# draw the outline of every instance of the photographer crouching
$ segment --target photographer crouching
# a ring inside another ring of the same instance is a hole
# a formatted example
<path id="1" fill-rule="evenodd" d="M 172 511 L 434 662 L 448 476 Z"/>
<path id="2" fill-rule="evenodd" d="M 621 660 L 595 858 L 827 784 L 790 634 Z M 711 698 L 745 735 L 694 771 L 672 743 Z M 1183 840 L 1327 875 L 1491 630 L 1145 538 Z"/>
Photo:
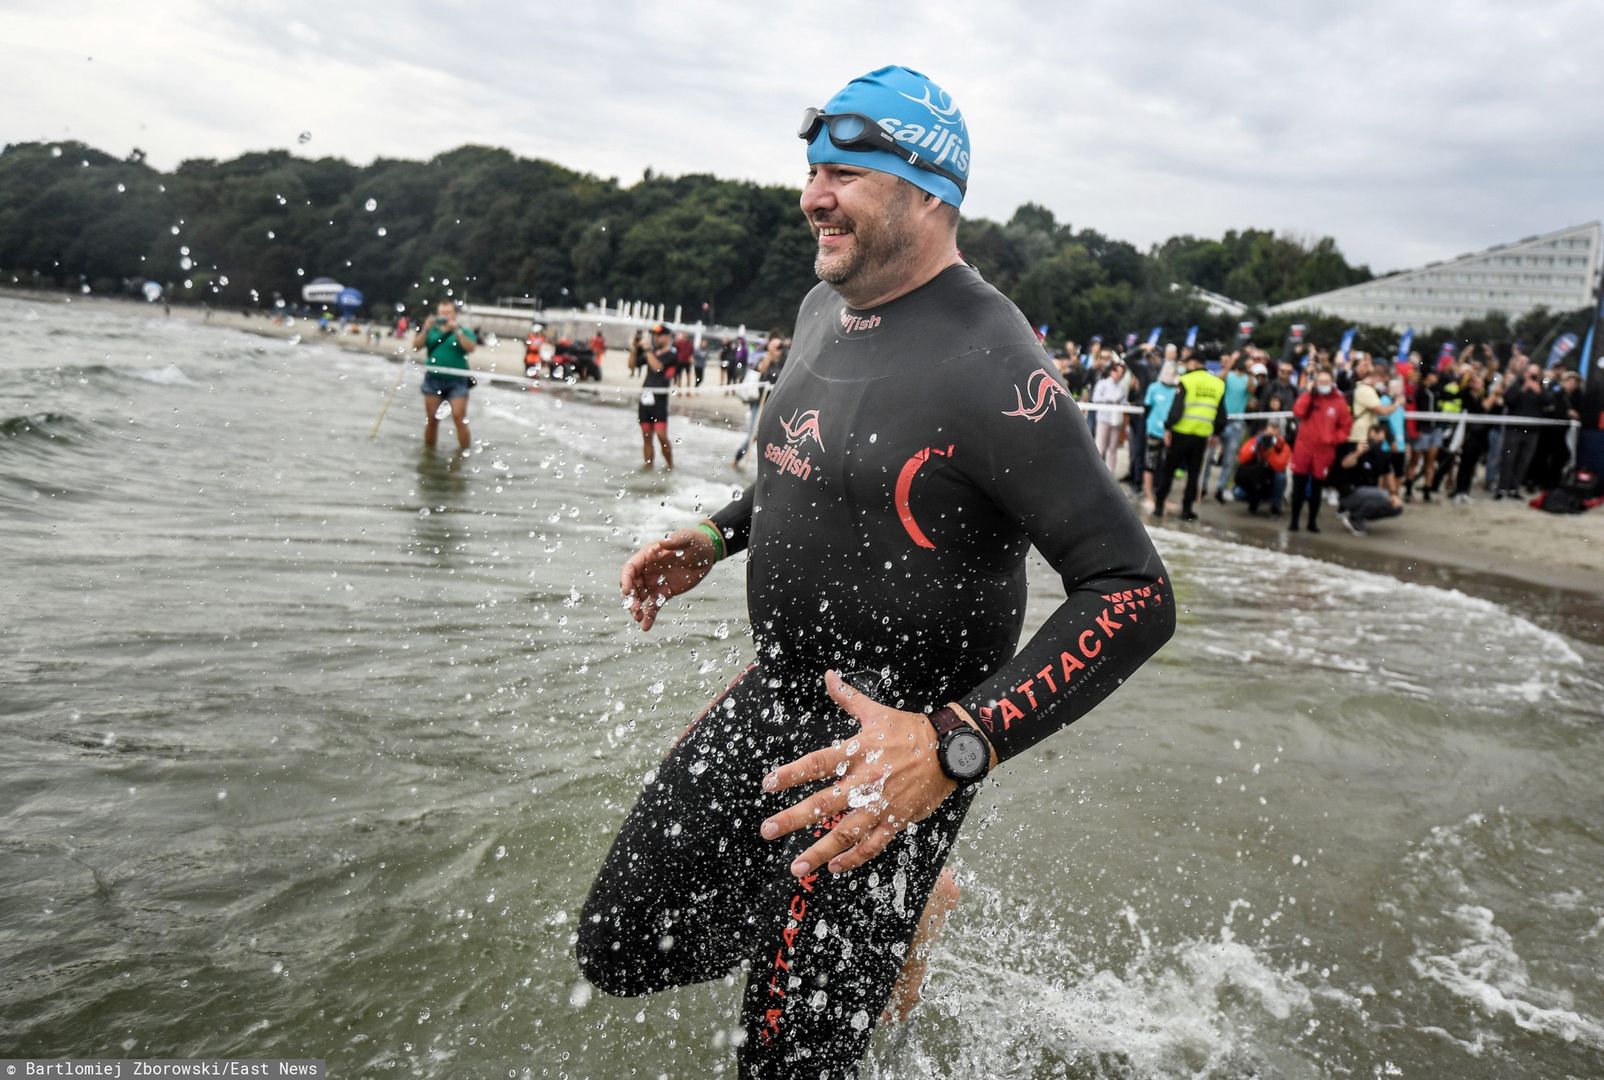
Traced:
<path id="1" fill-rule="evenodd" d="M 1398 492 L 1399 479 L 1393 469 L 1392 456 L 1384 447 L 1386 432 L 1382 425 L 1374 425 L 1369 428 L 1363 450 L 1356 446 L 1341 458 L 1335 471 L 1335 483 L 1339 493 L 1338 518 L 1356 536 L 1368 535 L 1368 525 L 1375 521 L 1402 515 L 1404 502 Z"/>

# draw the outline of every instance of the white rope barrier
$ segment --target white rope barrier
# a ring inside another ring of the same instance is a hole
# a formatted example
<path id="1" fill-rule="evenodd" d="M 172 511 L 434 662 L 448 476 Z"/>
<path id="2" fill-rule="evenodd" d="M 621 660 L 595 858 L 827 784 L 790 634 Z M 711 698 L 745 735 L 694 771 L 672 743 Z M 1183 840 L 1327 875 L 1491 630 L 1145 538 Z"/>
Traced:
<path id="1" fill-rule="evenodd" d="M 770 389 L 775 384 L 768 382 L 699 387 L 668 387 L 622 386 L 597 382 L 585 383 L 577 380 L 535 378 L 474 369 L 468 370 L 435 366 L 421 368 L 425 373 L 520 385 L 532 390 L 557 389 L 577 389 L 590 393 L 638 397 L 648 392 L 657 397 L 666 394 L 677 397 L 737 395 L 742 392 L 753 392 L 755 388 Z M 1480 424 L 1502 426 L 1580 428 L 1580 421 L 1440 411 L 1424 412 L 1409 410 L 1404 414 L 1407 419 L 1436 421 L 1444 425 Z M 1074 401 L 1075 405 L 1085 412 L 1111 412 L 1129 415 L 1146 415 L 1146 408 L 1138 405 Z M 1292 411 L 1254 411 L 1228 414 L 1228 420 L 1278 420 L 1294 418 Z M 1386 418 L 1377 418 L 1377 422 L 1384 422 Z"/>
<path id="2" fill-rule="evenodd" d="M 752 392 L 759 387 L 766 389 L 775 385 L 768 382 L 699 387 L 666 387 L 624 386 L 564 378 L 560 379 L 536 378 L 475 369 L 462 369 L 437 366 L 426 366 L 421 369 L 424 373 L 517 385 L 533 390 L 558 389 L 578 389 L 590 393 L 613 394 L 636 397 L 648 392 L 655 395 L 690 396 L 711 396 L 734 395 L 742 391 Z"/>

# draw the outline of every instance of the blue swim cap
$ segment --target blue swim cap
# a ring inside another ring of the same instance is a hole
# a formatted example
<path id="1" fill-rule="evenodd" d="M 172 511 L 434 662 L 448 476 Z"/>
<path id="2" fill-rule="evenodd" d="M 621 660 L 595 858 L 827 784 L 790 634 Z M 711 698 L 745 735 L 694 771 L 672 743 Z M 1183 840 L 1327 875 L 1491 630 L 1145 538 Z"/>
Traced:
<path id="1" fill-rule="evenodd" d="M 885 66 L 853 80 L 825 104 L 825 113 L 860 113 L 875 119 L 886 131 L 928 160 L 968 180 L 970 161 L 969 137 L 962 115 L 948 94 L 921 73 L 902 66 Z M 962 205 L 963 192 L 948 179 L 904 161 L 889 152 L 844 150 L 834 145 L 827 131 L 821 129 L 807 146 L 809 164 L 846 164 L 892 174 L 955 207 Z"/>

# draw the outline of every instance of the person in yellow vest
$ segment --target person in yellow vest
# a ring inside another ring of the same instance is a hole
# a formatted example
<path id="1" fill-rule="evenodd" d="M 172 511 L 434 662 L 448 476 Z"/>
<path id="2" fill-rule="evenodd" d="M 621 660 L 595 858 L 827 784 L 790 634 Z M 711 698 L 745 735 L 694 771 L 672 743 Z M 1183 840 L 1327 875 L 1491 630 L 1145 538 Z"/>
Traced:
<path id="1" fill-rule="evenodd" d="M 1157 520 L 1163 519 L 1168 495 L 1177 469 L 1185 468 L 1186 478 L 1183 493 L 1181 521 L 1198 520 L 1194 508 L 1205 455 L 1213 438 L 1223 423 L 1222 404 L 1225 391 L 1225 381 L 1205 370 L 1203 356 L 1190 352 L 1185 359 L 1186 371 L 1180 378 L 1164 436 L 1165 447 L 1164 464 L 1155 482 L 1153 516 Z"/>

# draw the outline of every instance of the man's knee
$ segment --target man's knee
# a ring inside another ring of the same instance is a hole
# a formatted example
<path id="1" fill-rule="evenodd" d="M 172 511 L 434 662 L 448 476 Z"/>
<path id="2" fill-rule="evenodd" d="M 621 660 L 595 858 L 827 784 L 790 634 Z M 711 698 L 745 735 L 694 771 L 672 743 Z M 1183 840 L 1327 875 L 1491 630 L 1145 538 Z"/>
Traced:
<path id="1" fill-rule="evenodd" d="M 592 912 L 588 905 L 582 913 L 575 949 L 575 957 L 582 975 L 593 986 L 614 997 L 637 997 L 659 988 L 642 977 L 639 959 L 626 952 L 616 923 L 599 912 Z"/>

